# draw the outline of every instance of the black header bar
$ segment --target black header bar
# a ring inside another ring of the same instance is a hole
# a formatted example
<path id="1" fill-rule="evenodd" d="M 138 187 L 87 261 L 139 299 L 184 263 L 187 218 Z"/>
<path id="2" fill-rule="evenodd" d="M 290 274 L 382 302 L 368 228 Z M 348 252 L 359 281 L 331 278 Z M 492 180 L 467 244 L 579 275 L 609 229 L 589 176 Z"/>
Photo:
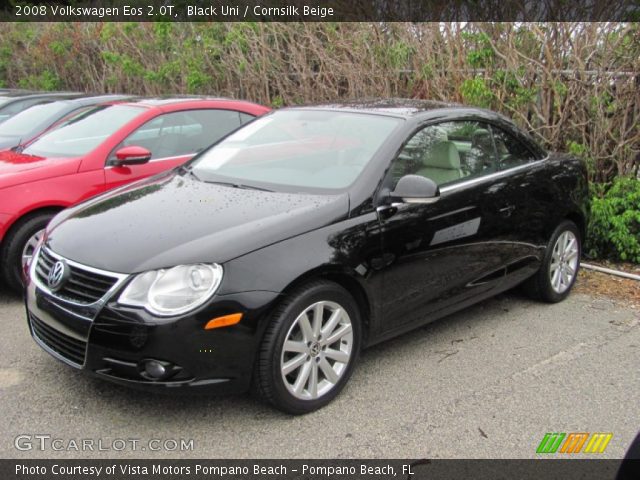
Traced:
<path id="1" fill-rule="evenodd" d="M 590 480 L 636 480 L 640 460 L 604 460 L 582 459 L 560 460 L 556 459 L 506 460 L 429 460 L 425 459 L 355 460 L 171 460 L 11 460 L 2 459 L 0 463 L 0 478 L 7 480 L 27 479 L 32 480 L 87 480 L 91 479 L 110 480 L 214 480 L 240 479 L 251 480 L 385 480 L 389 479 L 406 480 L 501 480 L 575 479 Z"/>
<path id="2" fill-rule="evenodd" d="M 129 21 L 226 22 L 249 21 L 272 22 L 326 21 L 337 22 L 373 21 L 378 22 L 433 22 L 488 21 L 531 22 L 554 21 L 640 21 L 640 0 L 227 0 L 159 0 L 45 1 L 39 2 L 11 0 L 0 6 L 0 20 L 34 22 Z"/>

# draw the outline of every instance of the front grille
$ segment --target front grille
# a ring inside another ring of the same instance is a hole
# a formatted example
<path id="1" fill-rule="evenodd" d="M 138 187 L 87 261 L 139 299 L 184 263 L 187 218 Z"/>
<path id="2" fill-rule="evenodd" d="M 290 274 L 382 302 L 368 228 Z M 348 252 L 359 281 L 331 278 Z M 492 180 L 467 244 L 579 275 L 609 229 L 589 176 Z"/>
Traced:
<path id="1" fill-rule="evenodd" d="M 80 367 L 85 363 L 86 342 L 71 337 L 59 331 L 45 323 L 29 312 L 29 317 L 32 330 L 34 337 L 73 366 Z"/>
<path id="2" fill-rule="evenodd" d="M 68 266 L 70 269 L 70 276 L 61 289 L 55 292 L 55 296 L 78 303 L 85 304 L 91 304 L 101 299 L 117 282 L 118 278 L 100 274 L 74 264 Z M 47 286 L 49 272 L 58 259 L 44 248 L 41 248 L 37 261 L 35 272 L 38 279 L 43 285 Z"/>

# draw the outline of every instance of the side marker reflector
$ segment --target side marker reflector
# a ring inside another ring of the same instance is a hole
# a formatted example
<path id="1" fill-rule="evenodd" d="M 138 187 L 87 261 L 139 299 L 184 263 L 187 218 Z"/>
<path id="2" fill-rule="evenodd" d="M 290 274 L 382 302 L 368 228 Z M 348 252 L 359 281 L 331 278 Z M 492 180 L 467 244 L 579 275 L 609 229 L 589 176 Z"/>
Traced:
<path id="1" fill-rule="evenodd" d="M 229 326 L 239 323 L 242 318 L 243 314 L 241 313 L 236 313 L 234 314 L 226 315 L 209 320 L 203 329 L 207 330 Z"/>

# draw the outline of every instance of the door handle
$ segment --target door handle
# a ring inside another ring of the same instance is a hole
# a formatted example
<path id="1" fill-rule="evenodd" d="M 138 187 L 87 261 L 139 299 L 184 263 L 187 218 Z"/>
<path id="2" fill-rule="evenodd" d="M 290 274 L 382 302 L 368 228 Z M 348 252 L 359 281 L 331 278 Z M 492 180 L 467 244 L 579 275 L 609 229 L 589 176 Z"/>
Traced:
<path id="1" fill-rule="evenodd" d="M 504 207 L 499 209 L 499 212 L 505 217 L 510 217 L 513 212 L 516 208 L 515 205 L 508 205 Z"/>

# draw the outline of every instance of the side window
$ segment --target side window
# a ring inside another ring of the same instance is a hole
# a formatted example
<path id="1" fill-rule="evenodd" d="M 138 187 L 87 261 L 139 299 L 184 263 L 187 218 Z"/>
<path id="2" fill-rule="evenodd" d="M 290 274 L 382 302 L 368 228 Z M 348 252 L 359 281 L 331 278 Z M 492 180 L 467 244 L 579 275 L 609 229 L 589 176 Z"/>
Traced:
<path id="1" fill-rule="evenodd" d="M 419 131 L 407 142 L 392 166 L 391 174 L 393 178 L 393 186 L 403 175 L 412 174 L 424 176 L 436 182 L 439 186 L 449 184 L 490 173 L 495 171 L 495 151 L 491 132 L 488 126 L 482 123 L 474 121 L 456 121 L 443 123 L 426 127 Z"/>
<path id="2" fill-rule="evenodd" d="M 227 110 L 202 109 L 197 110 L 174 112 L 161 115 L 147 122 L 134 131 L 119 145 L 113 150 L 110 160 L 115 155 L 115 151 L 124 146 L 134 145 L 143 147 L 151 151 L 152 155 L 151 159 L 157 159 L 194 154 L 206 148 L 231 131 L 239 127 L 243 122 L 239 112 Z"/>
<path id="3" fill-rule="evenodd" d="M 205 149 L 248 121 L 254 118 L 243 113 L 230 110 L 200 110 L 188 112 L 201 125 L 202 129 L 198 136 L 193 138 L 195 151 L 193 152 L 198 152 Z M 244 116 L 250 117 L 245 121 Z"/>
<path id="4" fill-rule="evenodd" d="M 514 138 L 512 135 L 497 127 L 492 126 L 492 129 L 498 157 L 498 169 L 503 170 L 528 163 L 537 159 L 535 155 L 521 142 Z"/>

